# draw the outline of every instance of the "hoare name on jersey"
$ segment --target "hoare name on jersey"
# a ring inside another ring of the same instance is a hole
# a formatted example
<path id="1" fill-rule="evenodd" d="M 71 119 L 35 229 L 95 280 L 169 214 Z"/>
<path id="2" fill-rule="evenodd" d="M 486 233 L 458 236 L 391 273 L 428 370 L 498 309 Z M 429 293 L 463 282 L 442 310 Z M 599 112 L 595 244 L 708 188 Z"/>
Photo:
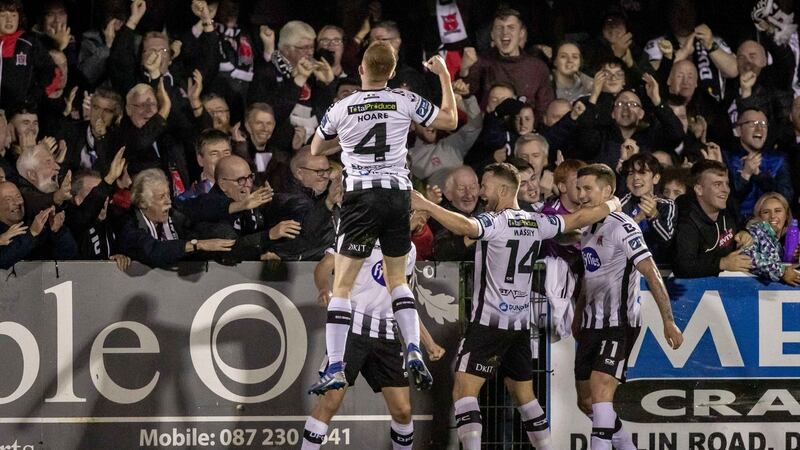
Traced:
<path id="1" fill-rule="evenodd" d="M 520 218 L 513 219 L 508 219 L 507 223 L 509 228 L 514 228 L 514 236 L 534 236 L 534 229 L 538 229 L 538 224 L 535 220 Z"/>
<path id="2" fill-rule="evenodd" d="M 359 122 L 374 120 L 389 119 L 388 114 L 380 111 L 397 111 L 397 104 L 394 102 L 370 102 L 366 103 L 353 105 L 348 106 L 348 115 L 358 115 L 357 120 Z"/>

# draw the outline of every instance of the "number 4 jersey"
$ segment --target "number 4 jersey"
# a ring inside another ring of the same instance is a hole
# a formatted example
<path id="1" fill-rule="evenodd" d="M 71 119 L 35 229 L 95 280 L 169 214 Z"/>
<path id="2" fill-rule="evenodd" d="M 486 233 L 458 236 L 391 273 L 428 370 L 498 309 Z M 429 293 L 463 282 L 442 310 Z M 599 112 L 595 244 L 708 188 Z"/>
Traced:
<path id="1" fill-rule="evenodd" d="M 339 137 L 345 174 L 345 190 L 350 191 L 373 188 L 380 188 L 410 190 L 409 170 L 406 165 L 407 141 L 411 120 L 426 127 L 430 126 L 438 114 L 439 108 L 426 99 L 406 90 L 385 88 L 378 90 L 357 90 L 345 98 L 332 105 L 323 117 L 316 133 L 323 139 L 328 140 Z"/>
<path id="2" fill-rule="evenodd" d="M 474 286 L 472 308 L 472 322 L 498 329 L 515 330 L 529 329 L 533 265 L 538 256 L 543 240 L 551 239 L 564 230 L 564 222 L 561 216 L 552 216 L 511 209 L 506 209 L 500 212 L 487 212 L 476 217 L 480 230 L 475 257 Z"/>

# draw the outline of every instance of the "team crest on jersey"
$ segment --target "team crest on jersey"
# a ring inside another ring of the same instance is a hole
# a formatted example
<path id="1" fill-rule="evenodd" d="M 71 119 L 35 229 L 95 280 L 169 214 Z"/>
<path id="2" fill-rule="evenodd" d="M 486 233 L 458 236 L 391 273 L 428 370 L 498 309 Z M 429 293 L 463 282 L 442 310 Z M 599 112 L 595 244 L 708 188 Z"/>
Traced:
<path id="1" fill-rule="evenodd" d="M 430 102 L 423 98 L 422 98 L 419 105 L 416 110 L 416 114 L 420 117 L 426 117 L 431 107 L 431 106 Z"/>
<path id="2" fill-rule="evenodd" d="M 26 66 L 27 64 L 27 54 L 25 53 L 18 53 L 16 56 L 16 65 L 19 66 Z"/>
<path id="3" fill-rule="evenodd" d="M 584 263 L 585 268 L 590 272 L 594 272 L 601 268 L 601 261 L 598 254 L 592 247 L 587 247 L 582 250 L 582 255 Z"/>
<path id="4" fill-rule="evenodd" d="M 385 280 L 383 274 L 382 261 L 377 261 L 379 262 L 375 263 L 371 269 L 371 274 L 374 280 L 379 284 L 385 287 L 386 285 Z"/>
<path id="5" fill-rule="evenodd" d="M 601 235 L 599 236 L 598 236 L 596 241 L 598 246 L 603 246 L 603 236 Z"/>
<path id="6" fill-rule="evenodd" d="M 636 250 L 642 247 L 643 243 L 642 242 L 642 238 L 640 237 L 636 237 L 628 242 L 628 244 L 632 250 Z"/>

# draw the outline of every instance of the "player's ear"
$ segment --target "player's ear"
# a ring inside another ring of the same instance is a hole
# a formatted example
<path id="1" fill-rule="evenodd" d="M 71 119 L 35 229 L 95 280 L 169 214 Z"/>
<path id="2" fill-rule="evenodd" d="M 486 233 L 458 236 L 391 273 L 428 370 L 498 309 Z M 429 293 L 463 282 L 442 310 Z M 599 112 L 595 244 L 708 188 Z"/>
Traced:
<path id="1" fill-rule="evenodd" d="M 358 70 L 359 74 L 361 77 L 362 79 L 365 75 L 365 71 L 362 63 L 358 66 Z"/>
<path id="2" fill-rule="evenodd" d="M 390 80 L 392 79 L 396 76 L 396 72 L 394 69 L 388 79 Z"/>

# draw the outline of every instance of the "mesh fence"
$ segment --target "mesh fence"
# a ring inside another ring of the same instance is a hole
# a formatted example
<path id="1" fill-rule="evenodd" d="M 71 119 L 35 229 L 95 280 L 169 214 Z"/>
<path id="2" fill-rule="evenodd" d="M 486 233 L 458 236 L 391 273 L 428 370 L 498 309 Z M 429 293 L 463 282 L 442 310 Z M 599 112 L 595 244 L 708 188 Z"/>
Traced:
<path id="1" fill-rule="evenodd" d="M 483 432 L 482 441 L 484 449 L 532 449 L 522 425 L 521 419 L 512 398 L 506 390 L 502 377 L 494 377 L 486 382 L 481 392 L 479 399 L 483 421 Z M 534 393 L 542 406 L 547 404 L 548 361 L 547 354 L 547 299 L 542 295 L 544 282 L 545 266 L 541 263 L 537 263 L 534 268 L 531 302 L 531 322 L 538 325 L 531 328 L 531 340 L 534 370 Z M 474 264 L 464 262 L 461 267 L 461 323 L 464 331 L 468 322 L 472 302 L 473 272 Z"/>

